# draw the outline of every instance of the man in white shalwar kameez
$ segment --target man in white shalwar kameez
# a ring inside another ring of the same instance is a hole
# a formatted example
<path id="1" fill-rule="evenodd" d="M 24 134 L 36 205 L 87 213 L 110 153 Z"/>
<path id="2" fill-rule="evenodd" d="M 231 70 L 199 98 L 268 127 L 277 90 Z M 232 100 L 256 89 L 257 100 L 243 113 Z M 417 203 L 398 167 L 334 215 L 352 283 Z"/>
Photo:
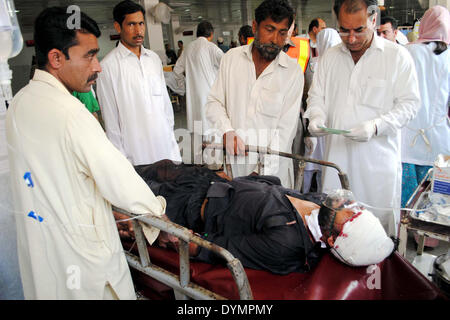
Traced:
<path id="1" fill-rule="evenodd" d="M 101 69 L 97 59 L 99 30 L 95 22 L 81 12 L 79 29 L 67 29 L 66 22 L 70 16 L 65 8 L 52 7 L 44 10 L 37 18 L 35 24 L 35 39 L 38 68 L 29 84 L 17 93 L 7 113 L 6 126 L 14 208 L 17 227 L 17 240 L 20 269 L 25 299 L 136 299 L 130 273 L 120 240 L 115 220 L 111 208 L 111 204 L 137 214 L 149 214 L 165 217 L 165 200 L 154 195 L 124 156 L 110 143 L 98 122 L 79 100 L 72 96 L 71 91 L 88 92 Z M 144 231 L 150 243 L 158 237 L 159 230 L 145 226 Z"/>
<path id="2" fill-rule="evenodd" d="M 273 150 L 291 153 L 293 140 L 296 133 L 299 116 L 304 79 L 302 70 L 296 61 L 281 51 L 293 20 L 293 11 L 287 1 L 268 1 L 263 2 L 255 11 L 255 21 L 253 21 L 253 30 L 256 40 L 251 44 L 230 50 L 222 59 L 218 76 L 211 90 L 206 107 L 206 116 L 227 146 L 227 154 L 239 156 L 231 158 L 233 177 L 243 176 L 255 173 L 278 176 L 283 186 L 289 188 L 294 187 L 293 166 L 292 160 L 275 156 L 262 156 L 259 163 L 263 166 L 260 171 L 257 157 L 253 152 L 245 156 L 244 148 L 245 144 L 271 148 Z"/>
<path id="3" fill-rule="evenodd" d="M 420 104 L 416 71 L 411 56 L 404 48 L 379 37 L 374 33 L 376 21 L 376 0 L 337 0 L 334 8 L 338 19 L 340 33 L 343 43 L 329 49 L 320 60 L 316 69 L 312 86 L 308 94 L 308 109 L 305 115 L 309 120 L 309 130 L 311 134 L 319 136 L 328 134 L 320 127 L 325 127 L 350 131 L 341 135 L 326 135 L 324 160 L 336 163 L 349 176 L 350 188 L 361 202 L 371 206 L 384 209 L 373 210 L 390 235 L 396 235 L 400 216 L 401 176 L 400 129 L 417 114 Z M 326 193 L 341 186 L 336 172 L 325 167 L 323 171 L 323 190 Z"/>
<path id="4" fill-rule="evenodd" d="M 187 48 L 183 51 L 175 66 L 173 71 L 180 87 L 186 85 L 186 97 L 187 127 L 189 131 L 194 132 L 194 121 L 201 121 L 202 127 L 202 132 L 206 133 L 208 127 L 204 109 L 206 104 L 208 95 L 217 75 L 221 60 L 224 54 L 220 48 L 212 42 L 214 29 L 210 22 L 206 21 L 202 21 L 197 27 L 197 39 L 189 44 Z"/>
<path id="5" fill-rule="evenodd" d="M 169 159 L 175 161 L 181 161 L 180 152 L 174 134 L 174 119 L 173 108 L 167 90 L 161 61 L 156 53 L 143 47 L 145 32 L 144 9 L 138 4 L 131 1 L 123 1 L 114 7 L 114 26 L 121 38 L 117 47 L 107 54 L 101 62 L 102 72 L 99 76 L 97 84 L 97 92 L 107 135 L 111 141 L 129 160 L 134 165 L 149 164 L 164 159 Z"/>

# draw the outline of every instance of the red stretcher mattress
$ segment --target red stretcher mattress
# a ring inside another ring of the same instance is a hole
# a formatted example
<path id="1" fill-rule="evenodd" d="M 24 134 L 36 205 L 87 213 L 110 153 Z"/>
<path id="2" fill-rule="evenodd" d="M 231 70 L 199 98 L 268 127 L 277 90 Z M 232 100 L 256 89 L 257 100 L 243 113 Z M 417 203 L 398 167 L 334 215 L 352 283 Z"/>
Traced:
<path id="1" fill-rule="evenodd" d="M 329 253 L 325 254 L 315 269 L 307 273 L 293 273 L 284 276 L 276 275 L 266 271 L 256 270 L 245 268 L 251 289 L 255 300 L 407 300 L 427 300 L 446 299 L 445 295 L 431 282 L 396 252 L 378 265 L 379 269 L 374 271 L 363 267 L 356 268 L 347 266 L 339 262 Z M 224 266 L 191 261 L 191 281 L 226 298 L 235 300 L 239 299 L 238 289 L 229 270 Z M 169 287 L 143 273 L 132 269 L 133 280 L 137 288 L 149 299 L 174 299 L 173 290 Z M 179 274 L 179 255 L 173 251 L 149 246 L 148 249 L 152 263 L 173 273 Z M 124 249 L 129 250 L 133 243 L 123 242 Z M 132 253 L 138 255 L 136 246 L 133 246 Z"/>

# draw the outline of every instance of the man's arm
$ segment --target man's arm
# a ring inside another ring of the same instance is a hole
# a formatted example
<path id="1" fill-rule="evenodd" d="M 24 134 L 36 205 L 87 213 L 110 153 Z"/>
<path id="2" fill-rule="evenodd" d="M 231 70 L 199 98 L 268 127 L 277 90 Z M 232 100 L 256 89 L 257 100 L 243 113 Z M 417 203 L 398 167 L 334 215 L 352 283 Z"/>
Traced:
<path id="1" fill-rule="evenodd" d="M 227 132 L 235 130 L 234 129 L 228 116 L 226 105 L 226 100 L 227 68 L 227 59 L 222 59 L 220 65 L 219 71 L 216 79 L 212 87 L 208 96 L 207 101 L 205 108 L 206 117 L 213 127 L 218 130 L 218 134 L 221 136 Z"/>
<path id="2" fill-rule="evenodd" d="M 317 128 L 321 125 L 325 126 L 327 118 L 328 112 L 325 103 L 325 90 L 326 74 L 327 68 L 325 65 L 325 61 L 326 53 L 319 61 L 316 65 L 312 83 L 308 93 L 307 91 L 308 98 L 307 99 L 307 108 L 303 118 L 309 119 L 309 125 L 307 129 L 312 135 L 319 136 L 324 134 L 320 128 Z"/>
<path id="3" fill-rule="evenodd" d="M 404 47 L 400 47 L 400 54 L 397 55 L 395 63 L 398 67 L 396 80 L 394 82 L 394 105 L 392 109 L 375 120 L 377 131 L 376 135 L 388 135 L 393 133 L 400 129 L 416 116 L 420 106 L 420 95 L 416 70 L 413 59 Z"/>
<path id="4" fill-rule="evenodd" d="M 185 76 L 186 60 L 186 56 L 184 50 L 183 51 L 181 55 L 178 59 L 173 69 L 173 71 L 175 78 L 178 87 L 183 89 L 184 92 L 185 90 Z"/>
<path id="5" fill-rule="evenodd" d="M 172 130 L 173 130 L 174 126 L 174 115 L 173 108 L 168 92 L 167 87 L 164 76 L 164 72 L 162 66 L 160 68 L 160 80 L 162 84 L 162 88 L 161 89 L 163 93 L 164 105 L 164 111 L 169 124 Z"/>
<path id="6" fill-rule="evenodd" d="M 69 118 L 66 133 L 68 143 L 71 147 L 78 171 L 93 182 L 105 199 L 115 206 L 136 214 L 150 214 L 162 217 L 165 211 L 166 203 L 165 199 L 161 197 L 156 197 L 144 181 L 138 175 L 131 164 L 113 145 L 107 138 L 98 122 L 86 112 L 78 112 L 77 114 Z M 151 244 L 158 236 L 159 230 L 152 227 L 145 227 L 144 232 L 147 239 Z"/>
<path id="7" fill-rule="evenodd" d="M 283 102 L 283 107 L 281 111 L 281 116 L 278 122 L 275 134 L 272 138 L 269 145 L 270 148 L 275 151 L 290 153 L 292 152 L 292 145 L 297 129 L 300 113 L 301 102 L 304 83 L 304 74 L 298 66 L 296 75 L 294 76 Z M 263 159 L 264 167 L 264 175 L 276 175 L 280 170 L 279 156 L 273 155 L 265 155 Z"/>
<path id="8" fill-rule="evenodd" d="M 115 147 L 120 150 L 122 154 L 126 155 L 125 149 L 123 145 L 123 139 L 121 131 L 119 113 L 116 97 L 116 93 L 112 84 L 113 74 L 111 74 L 109 68 L 101 66 L 103 67 L 103 71 L 99 74 L 97 82 L 97 93 L 103 120 L 104 122 L 106 134 Z"/>

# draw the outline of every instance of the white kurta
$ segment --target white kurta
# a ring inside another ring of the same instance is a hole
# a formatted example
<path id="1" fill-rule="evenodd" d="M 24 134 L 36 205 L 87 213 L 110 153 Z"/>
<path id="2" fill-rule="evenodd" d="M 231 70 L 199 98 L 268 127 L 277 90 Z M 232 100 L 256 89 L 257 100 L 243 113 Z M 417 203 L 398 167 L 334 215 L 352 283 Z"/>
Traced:
<path id="1" fill-rule="evenodd" d="M 111 204 L 129 211 L 143 214 L 150 213 L 161 216 L 165 209 L 165 200 L 154 195 L 129 162 L 108 140 L 97 120 L 92 116 L 82 103 L 70 94 L 60 81 L 45 71 L 36 70 L 33 80 L 16 95 L 7 114 L 6 125 L 12 189 L 17 228 L 19 261 L 25 299 L 102 299 L 106 283 L 109 283 L 120 299 L 135 299 L 135 294 L 129 270 L 111 209 Z M 156 229 L 148 228 L 146 234 L 150 242 L 154 241 L 160 232 Z M 29 171 L 32 180 L 25 181 L 24 176 Z"/>
<path id="2" fill-rule="evenodd" d="M 271 148 L 272 150 L 291 153 L 293 140 L 296 132 L 299 117 L 304 78 L 302 70 L 296 61 L 282 52 L 271 62 L 257 79 L 251 52 L 252 44 L 231 49 L 227 53 L 222 59 L 219 74 L 211 90 L 206 107 L 206 116 L 215 128 L 221 139 L 223 133 L 233 130 L 243 139 L 246 144 Z M 292 188 L 294 184 L 292 160 L 275 156 L 264 156 L 261 161 L 264 167 L 260 174 L 279 176 L 283 186 Z M 246 157 L 239 157 L 232 163 L 233 177 L 248 175 L 254 171 L 258 171 L 256 155 L 251 153 Z"/>
<path id="3" fill-rule="evenodd" d="M 336 163 L 348 175 L 351 189 L 358 200 L 372 206 L 387 208 L 399 208 L 401 193 L 401 172 L 400 129 L 417 114 L 420 104 L 416 71 L 411 57 L 405 48 L 381 38 L 375 35 L 370 47 L 355 65 L 350 52 L 343 43 L 329 49 L 320 60 L 316 69 L 312 86 L 309 92 L 308 109 L 305 116 L 311 119 L 319 116 L 324 120 L 327 127 L 339 129 L 351 129 L 368 120 L 377 119 L 377 134 L 367 143 L 356 142 L 339 135 L 327 135 L 325 141 L 324 160 Z M 381 211 L 374 211 L 389 233 L 394 235 L 399 218 L 399 210 Z M 323 190 L 327 193 L 341 186 L 336 170 L 323 167 Z"/>
<path id="4" fill-rule="evenodd" d="M 216 78 L 220 66 L 220 62 L 224 54 L 222 50 L 216 45 L 208 40 L 204 37 L 200 37 L 189 44 L 187 48 L 183 51 L 173 70 L 180 87 L 185 81 L 186 91 L 186 102 L 187 122 L 188 130 L 193 132 L 194 128 L 194 121 L 201 121 L 203 133 L 206 133 L 209 127 L 205 115 L 205 106 L 209 92 Z"/>
<path id="5" fill-rule="evenodd" d="M 134 165 L 149 164 L 164 159 L 169 159 L 175 161 L 181 161 L 180 153 L 173 130 L 174 122 L 173 110 L 167 90 L 160 58 L 152 51 L 141 47 L 141 54 L 140 59 L 119 42 L 118 46 L 106 55 L 101 63 L 102 71 L 99 75 L 97 83 L 97 93 L 102 114 L 105 124 L 106 134 L 111 141 L 129 160 Z"/>
<path id="6" fill-rule="evenodd" d="M 433 42 L 429 44 L 411 44 L 406 47 L 411 54 L 415 63 L 419 81 L 419 86 L 421 97 L 421 108 L 415 118 L 402 129 L 402 162 L 420 165 L 431 166 L 439 153 L 450 154 L 450 122 L 448 117 L 450 90 L 450 50 L 448 49 L 439 55 L 432 53 L 436 46 Z"/>

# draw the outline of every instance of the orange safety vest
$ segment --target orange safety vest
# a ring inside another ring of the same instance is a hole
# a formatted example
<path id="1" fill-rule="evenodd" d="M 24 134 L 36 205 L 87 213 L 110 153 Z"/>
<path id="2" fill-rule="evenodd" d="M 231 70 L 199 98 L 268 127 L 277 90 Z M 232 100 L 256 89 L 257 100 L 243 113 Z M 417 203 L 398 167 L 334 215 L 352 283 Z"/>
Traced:
<path id="1" fill-rule="evenodd" d="M 310 55 L 310 47 L 308 38 L 292 37 L 291 36 L 291 40 L 295 46 L 291 46 L 286 53 L 289 56 L 297 60 L 303 71 L 305 73 L 307 65 L 309 61 Z M 249 37 L 247 40 L 247 44 L 251 44 L 254 40 L 254 37 Z"/>

